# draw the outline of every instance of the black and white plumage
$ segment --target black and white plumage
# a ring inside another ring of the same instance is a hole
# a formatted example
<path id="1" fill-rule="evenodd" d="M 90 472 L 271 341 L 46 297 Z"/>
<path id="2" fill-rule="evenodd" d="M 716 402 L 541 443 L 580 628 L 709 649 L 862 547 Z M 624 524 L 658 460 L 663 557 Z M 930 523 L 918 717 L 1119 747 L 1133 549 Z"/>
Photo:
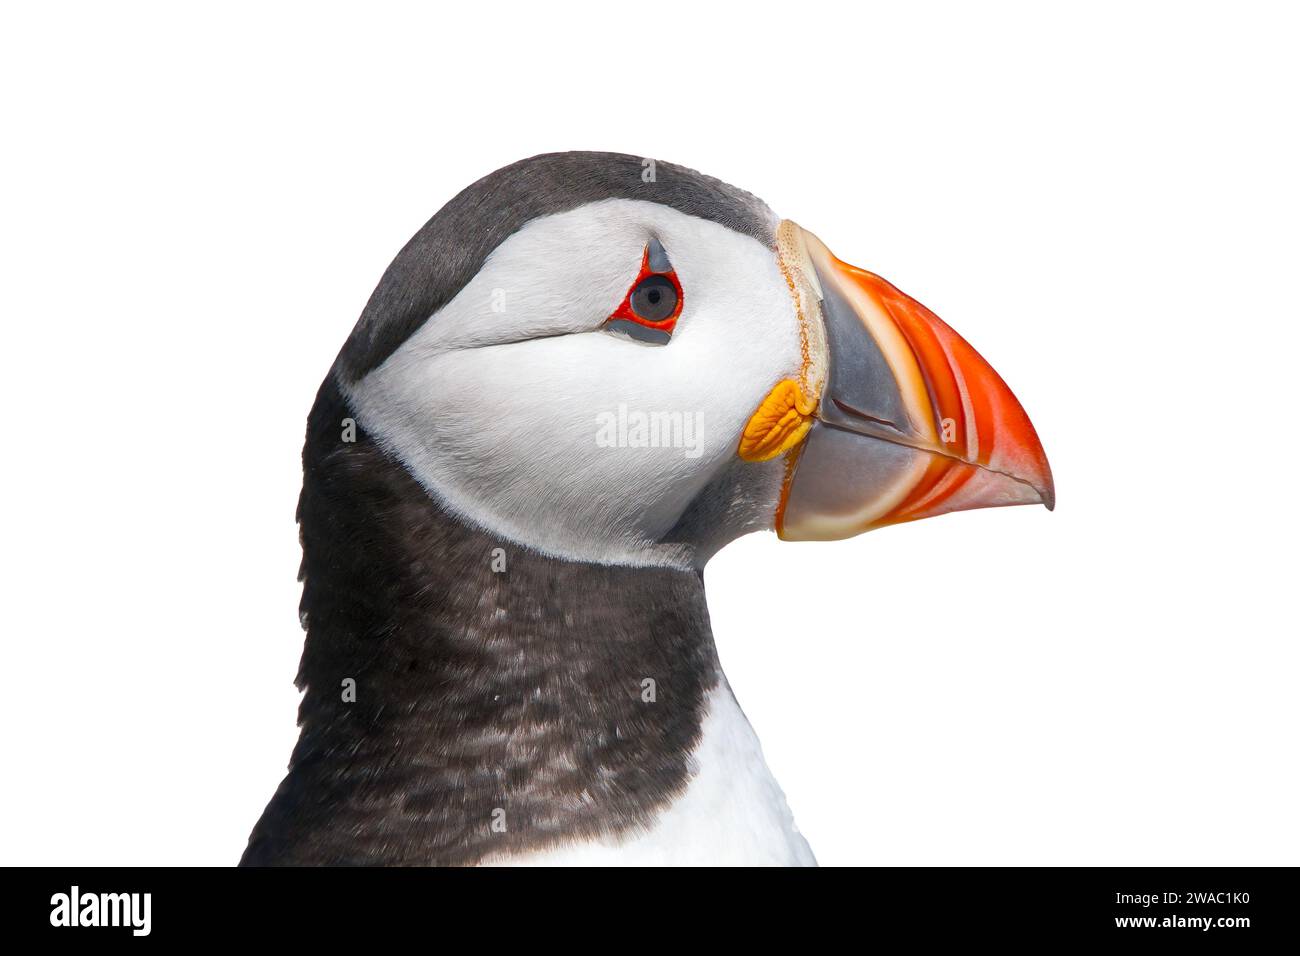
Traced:
<path id="1" fill-rule="evenodd" d="M 621 155 L 568 153 L 534 157 L 490 175 L 454 198 L 407 244 L 386 273 L 323 385 L 309 419 L 300 506 L 305 647 L 299 674 L 301 735 L 287 775 L 251 836 L 243 864 L 745 863 L 795 865 L 814 862 L 717 663 L 700 572 L 712 553 L 742 534 L 780 524 L 787 537 L 835 537 L 861 530 L 915 491 L 918 469 L 944 455 L 918 421 L 856 426 L 799 405 L 778 453 L 746 450 L 782 382 L 823 406 L 853 368 L 874 370 L 865 401 L 903 410 L 925 406 L 888 337 L 868 320 L 850 330 L 870 357 L 846 362 L 824 247 L 746 193 L 683 168 Z M 652 251 L 675 271 L 683 299 L 672 335 L 644 341 L 617 332 L 611 318 Z M 802 478 L 798 455 L 836 459 L 844 433 L 878 451 L 857 499 L 819 513 L 825 475 Z M 597 440 L 598 419 L 629 410 L 699 423 L 690 441 L 615 447 Z M 1050 499 L 1050 475 L 990 467 L 964 451 L 950 453 L 954 466 L 1008 478 L 993 497 L 958 507 Z M 356 682 L 355 701 L 339 691 L 348 678 Z M 355 421 L 355 440 L 344 440 L 345 421 Z"/>

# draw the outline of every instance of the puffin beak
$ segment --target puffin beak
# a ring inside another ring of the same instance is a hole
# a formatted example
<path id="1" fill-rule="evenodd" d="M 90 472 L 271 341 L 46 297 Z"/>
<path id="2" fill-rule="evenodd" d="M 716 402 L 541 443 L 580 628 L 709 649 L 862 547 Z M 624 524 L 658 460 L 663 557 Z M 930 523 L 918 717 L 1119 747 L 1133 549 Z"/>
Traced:
<path id="1" fill-rule="evenodd" d="M 1046 456 L 1027 414 L 997 372 L 962 338 L 931 311 L 878 276 L 838 260 L 814 235 L 797 227 L 804 269 L 816 273 L 811 292 L 819 296 L 827 365 L 815 417 L 804 441 L 796 450 L 777 518 L 777 532 L 785 540 L 830 540 L 848 537 L 877 527 L 960 510 L 1035 503 L 1054 508 L 1054 486 Z"/>

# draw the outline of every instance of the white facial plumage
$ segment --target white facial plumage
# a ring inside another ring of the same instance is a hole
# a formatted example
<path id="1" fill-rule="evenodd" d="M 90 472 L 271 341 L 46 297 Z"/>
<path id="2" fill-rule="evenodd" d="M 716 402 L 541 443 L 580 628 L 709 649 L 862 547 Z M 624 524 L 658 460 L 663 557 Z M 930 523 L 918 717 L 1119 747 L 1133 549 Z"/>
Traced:
<path id="1" fill-rule="evenodd" d="M 773 250 L 747 235 L 655 203 L 612 198 L 533 220 L 498 246 L 474 278 L 384 362 L 355 383 L 342 383 L 362 426 L 452 513 L 502 538 L 558 557 L 607 563 L 698 567 L 724 543 L 748 531 L 772 527 L 782 480 L 782 460 L 754 464 L 737 458 L 737 443 L 747 421 L 775 384 L 798 373 L 801 356 L 797 310 Z M 663 345 L 640 342 L 602 328 L 637 276 L 649 240 L 661 242 L 683 287 L 683 309 L 670 341 Z M 682 517 L 705 498 L 709 520 L 682 532 Z"/>

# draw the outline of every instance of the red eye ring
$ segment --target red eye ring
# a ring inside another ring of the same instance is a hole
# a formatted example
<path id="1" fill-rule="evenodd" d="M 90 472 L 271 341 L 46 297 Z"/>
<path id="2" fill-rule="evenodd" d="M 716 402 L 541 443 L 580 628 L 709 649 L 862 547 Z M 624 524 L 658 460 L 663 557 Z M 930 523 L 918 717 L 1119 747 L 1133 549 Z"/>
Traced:
<path id="1" fill-rule="evenodd" d="M 625 320 L 649 328 L 668 333 L 672 332 L 681 313 L 684 300 L 684 294 L 675 270 L 670 268 L 666 271 L 654 271 L 650 265 L 650 248 L 648 244 L 643 254 L 640 271 L 626 293 L 622 302 L 606 321 Z M 633 309 L 632 298 L 637 289 L 648 277 L 657 276 L 667 280 L 675 291 L 676 302 L 671 314 L 661 320 L 651 320 L 640 315 Z"/>

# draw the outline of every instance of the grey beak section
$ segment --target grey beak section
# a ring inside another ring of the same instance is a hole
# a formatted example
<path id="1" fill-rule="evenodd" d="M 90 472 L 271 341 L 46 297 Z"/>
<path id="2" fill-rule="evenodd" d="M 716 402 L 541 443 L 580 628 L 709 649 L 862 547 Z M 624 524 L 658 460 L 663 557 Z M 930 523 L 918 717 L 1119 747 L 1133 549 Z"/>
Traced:
<path id="1" fill-rule="evenodd" d="M 923 467 L 926 453 L 888 440 L 879 439 L 816 421 L 806 438 L 786 505 L 786 515 L 814 531 L 807 537 L 822 538 L 816 530 L 824 526 L 829 529 L 823 537 L 830 539 L 847 536 L 835 529 L 854 523 L 864 511 L 864 501 L 870 501 L 892 488 L 903 488 L 919 466 Z"/>
<path id="2" fill-rule="evenodd" d="M 849 304 L 830 277 L 821 275 L 819 270 L 818 278 L 822 291 L 822 311 L 828 346 L 828 378 L 817 416 L 829 426 L 873 437 L 901 439 L 912 433 L 895 377 L 878 345 L 856 310 Z"/>

